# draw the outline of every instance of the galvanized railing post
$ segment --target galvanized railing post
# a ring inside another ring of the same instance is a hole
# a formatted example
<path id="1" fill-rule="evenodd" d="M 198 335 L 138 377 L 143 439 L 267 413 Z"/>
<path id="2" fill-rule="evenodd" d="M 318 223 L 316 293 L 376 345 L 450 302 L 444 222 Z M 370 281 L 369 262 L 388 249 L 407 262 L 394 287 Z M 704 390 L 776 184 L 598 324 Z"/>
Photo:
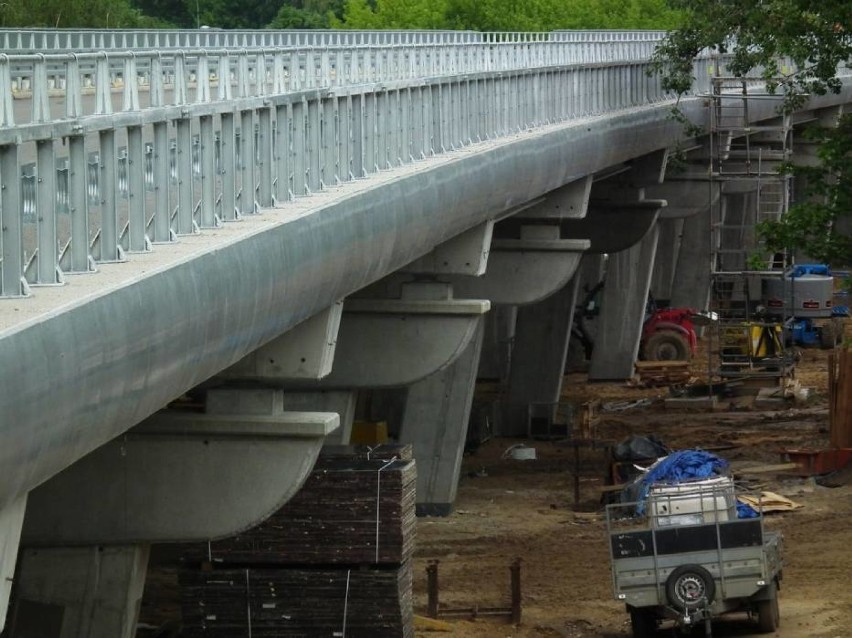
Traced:
<path id="1" fill-rule="evenodd" d="M 116 171 L 117 163 L 115 137 L 115 129 L 106 129 L 99 132 L 98 181 L 99 202 L 101 210 L 101 224 L 99 240 L 99 251 L 97 257 L 98 261 L 105 263 L 123 260 L 122 250 L 119 243 L 118 213 L 116 191 Z"/>
<path id="2" fill-rule="evenodd" d="M 220 149 L 222 180 L 222 197 L 221 216 L 224 221 L 235 221 L 239 215 L 237 207 L 237 189 L 236 174 L 237 170 L 236 161 L 237 157 L 236 152 L 235 117 L 232 112 L 223 112 L 220 117 L 221 126 L 220 137 Z"/>
<path id="3" fill-rule="evenodd" d="M 191 235 L 197 231 L 194 215 L 192 173 L 192 143 L 191 120 L 185 116 L 176 120 L 176 145 L 175 149 L 176 157 L 177 187 L 178 204 L 175 231 L 177 235 Z"/>
<path id="4" fill-rule="evenodd" d="M 142 252 L 150 250 L 150 242 L 146 232 L 145 191 L 144 181 L 145 171 L 144 147 L 142 130 L 141 126 L 130 126 L 127 130 L 128 213 L 128 236 L 127 249 L 132 252 Z"/>
<path id="5" fill-rule="evenodd" d="M 273 203 L 272 189 L 273 173 L 272 142 L 272 105 L 267 105 L 258 109 L 258 130 L 257 134 L 259 183 L 258 196 L 258 204 L 262 207 L 270 207 Z"/>
<path id="6" fill-rule="evenodd" d="M 352 97 L 348 95 L 338 100 L 338 145 L 336 171 L 337 178 L 341 182 L 353 180 L 352 163 L 351 155 L 352 151 L 351 137 L 352 133 Z"/>
<path id="7" fill-rule="evenodd" d="M 200 228 L 212 228 L 218 226 L 218 221 L 216 213 L 215 187 L 216 183 L 215 162 L 215 153 L 216 149 L 215 142 L 213 115 L 201 115 L 200 120 L 200 152 L 201 174 L 201 204 L 198 224 Z"/>
<path id="8" fill-rule="evenodd" d="M 321 164 L 320 187 L 324 189 L 338 184 L 338 178 L 336 173 L 338 141 L 337 142 L 338 126 L 337 98 L 330 97 L 322 100 L 320 105 L 321 113 Z"/>
<path id="9" fill-rule="evenodd" d="M 18 297 L 27 294 L 23 274 L 24 257 L 22 243 L 22 228 L 18 148 L 17 144 L 5 144 L 0 147 L 0 267 L 2 271 L 0 278 L 0 294 L 4 297 Z"/>
<path id="10" fill-rule="evenodd" d="M 69 210 L 71 218 L 70 259 L 69 265 L 65 270 L 69 272 L 82 273 L 91 271 L 93 265 L 90 250 L 89 224 L 87 196 L 87 165 L 85 149 L 85 138 L 81 135 L 75 135 L 68 138 L 69 152 L 69 175 L 68 179 L 69 199 Z"/>
<path id="11" fill-rule="evenodd" d="M 61 279 L 58 266 L 58 250 L 56 224 L 56 163 L 54 149 L 54 141 L 50 139 L 37 141 L 37 177 L 36 208 L 38 243 L 37 268 L 36 283 L 43 284 L 57 284 Z"/>
<path id="12" fill-rule="evenodd" d="M 364 141 L 364 95 L 353 95 L 351 98 L 351 131 L 350 174 L 352 178 L 361 178 L 365 176 Z"/>
<path id="13" fill-rule="evenodd" d="M 307 99 L 306 126 L 306 145 L 305 149 L 306 159 L 306 182 L 309 193 L 319 192 L 321 186 L 321 175 L 320 171 L 321 159 L 320 122 L 321 117 L 320 100 L 319 95 L 313 95 Z"/>
<path id="14" fill-rule="evenodd" d="M 292 108 L 292 131 L 293 185 L 292 189 L 295 196 L 302 196 L 308 192 L 307 183 L 306 149 L 307 109 L 306 100 L 304 98 L 293 103 Z"/>

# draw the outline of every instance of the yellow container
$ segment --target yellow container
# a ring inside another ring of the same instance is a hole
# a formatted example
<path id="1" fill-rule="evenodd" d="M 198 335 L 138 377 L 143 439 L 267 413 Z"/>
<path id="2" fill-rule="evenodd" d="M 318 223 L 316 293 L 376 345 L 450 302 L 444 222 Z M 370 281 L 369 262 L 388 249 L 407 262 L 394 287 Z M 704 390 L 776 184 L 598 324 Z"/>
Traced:
<path id="1" fill-rule="evenodd" d="M 371 422 L 373 421 L 360 421 L 356 420 L 353 424 L 350 440 L 350 444 L 369 445 L 376 445 L 389 442 L 387 422 L 383 421 Z"/>

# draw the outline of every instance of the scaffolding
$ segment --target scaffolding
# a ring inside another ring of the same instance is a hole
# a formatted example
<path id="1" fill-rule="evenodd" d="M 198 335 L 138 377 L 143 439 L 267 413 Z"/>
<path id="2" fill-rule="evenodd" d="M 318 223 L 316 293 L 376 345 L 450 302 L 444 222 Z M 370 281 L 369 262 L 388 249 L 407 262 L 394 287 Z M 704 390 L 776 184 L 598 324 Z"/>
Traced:
<path id="1" fill-rule="evenodd" d="M 762 222 L 779 220 L 790 207 L 791 177 L 778 171 L 781 164 L 789 160 L 792 150 L 792 128 L 789 116 L 779 113 L 772 121 L 754 126 L 750 120 L 750 106 L 759 100 L 781 101 L 782 97 L 766 93 L 762 85 L 751 79 L 715 76 L 712 80 L 710 100 L 710 159 L 711 205 L 710 209 L 711 275 L 710 308 L 719 316 L 714 329 L 710 330 L 710 375 L 726 380 L 738 378 L 764 378 L 775 384 L 792 371 L 793 358 L 784 348 L 784 327 L 787 317 L 767 314 L 763 299 L 766 280 L 776 278 L 786 282 L 784 274 L 792 264 L 792 255 L 783 252 L 770 254 L 760 242 L 757 229 Z"/>

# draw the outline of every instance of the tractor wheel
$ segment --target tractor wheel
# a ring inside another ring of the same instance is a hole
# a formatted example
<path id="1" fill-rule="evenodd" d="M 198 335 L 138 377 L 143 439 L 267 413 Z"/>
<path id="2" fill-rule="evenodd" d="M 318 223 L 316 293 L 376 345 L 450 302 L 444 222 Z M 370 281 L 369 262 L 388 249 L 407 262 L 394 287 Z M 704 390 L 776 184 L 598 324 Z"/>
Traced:
<path id="1" fill-rule="evenodd" d="M 645 360 L 652 361 L 688 361 L 691 357 L 689 345 L 685 337 L 678 333 L 670 330 L 664 330 L 654 333 L 646 340 L 643 346 L 643 355 Z"/>
<path id="2" fill-rule="evenodd" d="M 709 605 L 713 602 L 715 595 L 715 583 L 712 576 L 706 569 L 699 565 L 684 565 L 673 570 L 666 581 L 666 596 L 670 604 L 676 611 L 683 612 L 705 605 Z"/>
<path id="3" fill-rule="evenodd" d="M 774 581 L 768 586 L 770 598 L 757 602 L 758 625 L 760 633 L 774 633 L 780 625 L 780 612 L 777 593 L 777 587 Z"/>

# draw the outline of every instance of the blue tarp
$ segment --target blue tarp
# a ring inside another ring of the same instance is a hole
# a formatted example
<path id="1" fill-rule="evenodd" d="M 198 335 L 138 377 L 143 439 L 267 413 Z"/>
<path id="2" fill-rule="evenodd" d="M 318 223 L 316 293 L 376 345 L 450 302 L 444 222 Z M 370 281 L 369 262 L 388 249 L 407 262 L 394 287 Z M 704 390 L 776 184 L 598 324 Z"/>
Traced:
<path id="1" fill-rule="evenodd" d="M 727 461 L 711 453 L 701 450 L 691 449 L 673 452 L 650 468 L 645 474 L 640 476 L 626 491 L 635 494 L 638 487 L 638 494 L 632 499 L 637 501 L 636 513 L 640 516 L 644 514 L 646 500 L 653 484 L 674 484 L 723 476 L 728 467 Z M 748 505 L 737 502 L 737 518 L 755 518 L 759 516 L 758 512 Z"/>
<path id="2" fill-rule="evenodd" d="M 741 519 L 748 518 L 756 518 L 760 516 L 760 514 L 748 504 L 740 502 L 737 502 L 736 508 L 737 510 L 737 517 Z"/>
<path id="3" fill-rule="evenodd" d="M 658 483 L 675 484 L 687 481 L 706 479 L 721 476 L 728 466 L 727 461 L 708 452 L 701 450 L 688 449 L 673 452 L 653 466 L 639 479 L 640 487 L 637 509 L 637 514 L 643 514 L 645 503 L 652 484 Z"/>

